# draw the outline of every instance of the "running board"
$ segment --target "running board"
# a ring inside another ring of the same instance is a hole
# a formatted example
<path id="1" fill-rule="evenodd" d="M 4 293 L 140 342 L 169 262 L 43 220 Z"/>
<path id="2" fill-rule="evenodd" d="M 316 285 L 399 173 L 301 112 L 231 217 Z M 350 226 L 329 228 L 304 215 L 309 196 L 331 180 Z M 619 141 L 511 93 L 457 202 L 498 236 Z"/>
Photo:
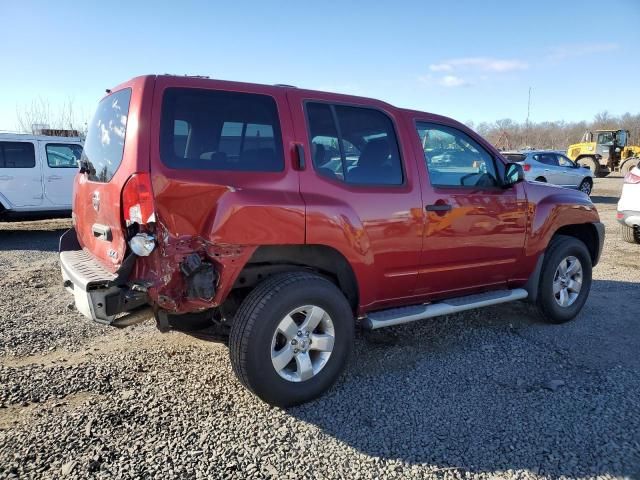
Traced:
<path id="1" fill-rule="evenodd" d="M 502 290 L 453 298 L 429 304 L 425 304 L 389 309 L 370 313 L 362 321 L 363 327 L 370 330 L 407 323 L 428 318 L 455 313 L 477 308 L 509 302 L 524 299 L 528 296 L 528 292 L 524 289 L 519 288 L 511 290 Z"/>

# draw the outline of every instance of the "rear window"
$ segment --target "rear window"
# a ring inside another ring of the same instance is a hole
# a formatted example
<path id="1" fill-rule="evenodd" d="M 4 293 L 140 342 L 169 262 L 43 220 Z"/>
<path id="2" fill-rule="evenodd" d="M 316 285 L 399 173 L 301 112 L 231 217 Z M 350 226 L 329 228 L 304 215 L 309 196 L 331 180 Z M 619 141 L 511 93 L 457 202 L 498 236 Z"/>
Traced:
<path id="1" fill-rule="evenodd" d="M 129 107 L 131 96 L 131 89 L 123 89 L 104 98 L 99 104 L 96 112 L 89 125 L 81 161 L 86 162 L 89 168 L 89 180 L 100 182 L 109 182 L 116 172 L 122 161 Z"/>
<path id="2" fill-rule="evenodd" d="M 502 156 L 511 162 L 522 162 L 526 159 L 526 155 L 522 154 L 515 154 L 503 153 Z"/>
<path id="3" fill-rule="evenodd" d="M 161 159 L 169 168 L 182 169 L 246 171 L 269 172 L 284 170 L 284 159 L 280 127 L 276 104 L 273 98 L 264 95 L 196 89 L 170 88 L 164 94 L 162 111 L 160 147 Z"/>
<path id="4" fill-rule="evenodd" d="M 0 168 L 31 168 L 35 167 L 35 152 L 33 143 L 27 142 L 0 142 Z"/>

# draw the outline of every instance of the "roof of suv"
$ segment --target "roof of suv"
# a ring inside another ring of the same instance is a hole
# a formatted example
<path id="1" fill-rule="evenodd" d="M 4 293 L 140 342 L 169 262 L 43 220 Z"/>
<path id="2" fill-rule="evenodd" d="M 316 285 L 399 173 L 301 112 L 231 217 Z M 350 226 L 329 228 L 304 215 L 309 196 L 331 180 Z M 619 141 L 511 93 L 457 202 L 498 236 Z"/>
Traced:
<path id="1" fill-rule="evenodd" d="M 206 76 L 166 74 L 156 75 L 151 74 L 137 77 L 107 90 L 107 93 L 120 89 L 134 80 L 152 77 L 155 78 L 173 78 L 180 82 L 191 81 L 195 84 L 202 84 L 206 82 L 212 82 L 219 86 L 231 89 L 238 88 L 258 88 L 266 92 L 271 91 L 282 90 L 312 94 L 315 96 L 330 95 L 333 99 L 339 98 L 346 103 L 365 104 L 376 104 L 379 106 L 385 106 L 399 110 L 410 115 L 427 116 L 435 121 L 440 120 L 446 120 L 450 122 L 454 119 L 440 115 L 413 109 L 401 108 L 379 99 L 369 97 L 340 93 L 309 89 L 300 88 L 286 84 L 264 84 L 215 79 Z"/>

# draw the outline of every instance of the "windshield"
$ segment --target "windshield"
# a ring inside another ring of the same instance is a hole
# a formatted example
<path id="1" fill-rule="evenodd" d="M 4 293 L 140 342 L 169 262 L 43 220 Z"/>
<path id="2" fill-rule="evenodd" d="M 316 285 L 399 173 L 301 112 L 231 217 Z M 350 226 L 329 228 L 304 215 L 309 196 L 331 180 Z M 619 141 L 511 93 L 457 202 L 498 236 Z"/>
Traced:
<path id="1" fill-rule="evenodd" d="M 87 164 L 89 171 L 89 180 L 100 182 L 109 182 L 122 162 L 125 140 L 125 136 L 131 93 L 131 89 L 123 89 L 106 97 L 101 101 L 89 126 L 82 156 L 81 161 Z"/>

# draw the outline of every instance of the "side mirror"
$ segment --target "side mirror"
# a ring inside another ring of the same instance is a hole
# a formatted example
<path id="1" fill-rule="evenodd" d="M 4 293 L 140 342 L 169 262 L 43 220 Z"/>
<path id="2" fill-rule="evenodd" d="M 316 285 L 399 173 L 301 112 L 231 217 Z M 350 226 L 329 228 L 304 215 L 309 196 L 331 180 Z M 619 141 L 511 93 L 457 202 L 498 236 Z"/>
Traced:
<path id="1" fill-rule="evenodd" d="M 505 187 L 509 187 L 523 181 L 524 179 L 524 171 L 522 166 L 518 163 L 508 163 L 506 167 L 503 184 Z"/>

